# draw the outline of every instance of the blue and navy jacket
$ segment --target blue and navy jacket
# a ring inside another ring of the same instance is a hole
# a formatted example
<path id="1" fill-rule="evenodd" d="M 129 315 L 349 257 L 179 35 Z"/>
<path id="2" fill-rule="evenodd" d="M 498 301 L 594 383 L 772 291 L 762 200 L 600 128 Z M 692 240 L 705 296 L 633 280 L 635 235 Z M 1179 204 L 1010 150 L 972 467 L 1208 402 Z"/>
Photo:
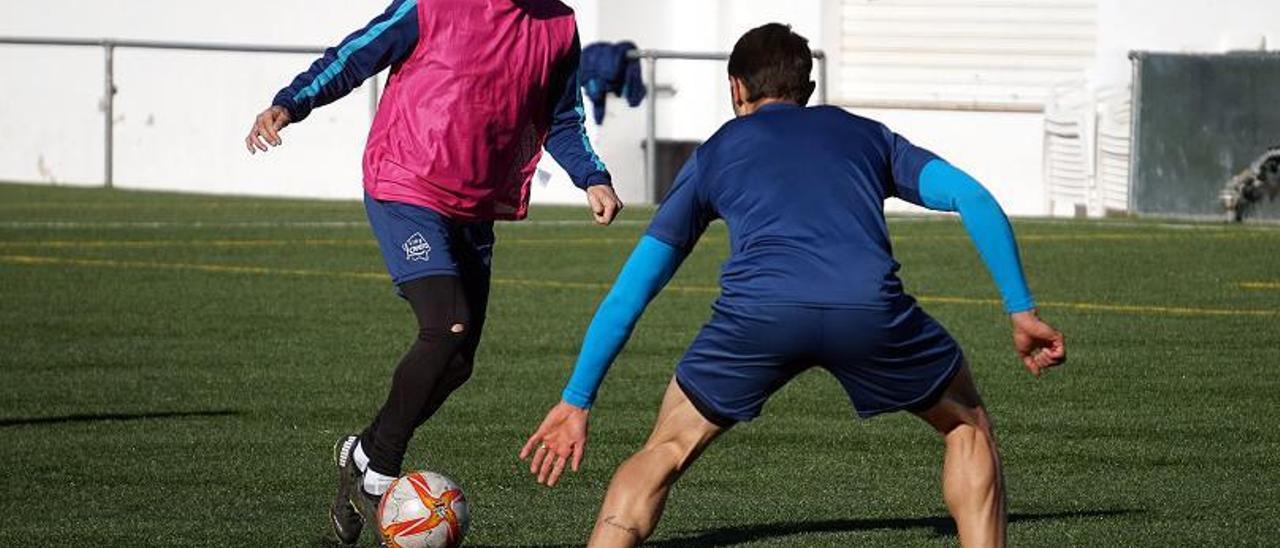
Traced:
<path id="1" fill-rule="evenodd" d="M 582 51 L 582 86 L 593 106 L 593 119 L 597 125 L 602 124 L 605 116 L 607 96 L 611 93 L 626 100 L 629 106 L 636 107 L 643 101 L 648 92 L 641 75 L 640 61 L 629 56 L 630 52 L 637 49 L 634 43 L 627 41 L 614 44 L 601 42 L 589 45 Z"/>

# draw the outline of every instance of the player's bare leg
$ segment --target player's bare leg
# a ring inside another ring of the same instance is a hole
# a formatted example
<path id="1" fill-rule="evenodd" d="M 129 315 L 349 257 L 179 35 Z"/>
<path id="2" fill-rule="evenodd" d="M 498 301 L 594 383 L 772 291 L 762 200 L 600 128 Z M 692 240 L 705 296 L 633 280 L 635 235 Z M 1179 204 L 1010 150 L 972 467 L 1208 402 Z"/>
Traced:
<path id="1" fill-rule="evenodd" d="M 636 547 L 651 535 L 662 513 L 670 488 L 713 440 L 725 430 L 705 419 L 689 400 L 673 379 L 667 390 L 653 431 L 644 446 L 617 468 L 609 487 L 588 546 L 594 548 Z"/>
<path id="2" fill-rule="evenodd" d="M 991 423 L 972 380 L 967 364 L 957 373 L 939 401 L 929 409 L 915 413 L 944 435 L 946 448 L 943 475 L 943 495 L 949 510 L 957 525 L 960 543 L 965 548 L 1004 547 L 1007 521 L 1001 464 Z"/>

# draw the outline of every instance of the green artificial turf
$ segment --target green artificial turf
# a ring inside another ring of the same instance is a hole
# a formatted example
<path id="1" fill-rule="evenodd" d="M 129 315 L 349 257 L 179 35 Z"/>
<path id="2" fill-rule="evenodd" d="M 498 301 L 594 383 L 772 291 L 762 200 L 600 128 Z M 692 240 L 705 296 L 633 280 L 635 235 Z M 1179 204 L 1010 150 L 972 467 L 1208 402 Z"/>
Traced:
<path id="1" fill-rule="evenodd" d="M 382 402 L 392 368 L 414 332 L 410 311 L 392 292 L 358 203 L 276 200 L 0 185 L 0 546 L 324 546 L 333 479 L 329 447 L 339 435 L 360 428 Z M 1275 546 L 1280 526 L 1280 229 L 1166 224 L 1148 221 L 1016 221 L 1026 268 L 1044 315 L 1067 334 L 1068 366 L 1037 381 L 1016 362 L 995 291 L 957 220 L 894 218 L 890 224 L 905 284 L 964 346 L 1000 434 L 1010 501 L 1013 546 Z M 643 441 L 675 362 L 706 317 L 727 245 L 724 226 L 714 225 L 667 291 L 654 302 L 604 386 L 594 417 L 585 468 L 552 490 L 536 486 L 514 454 L 562 388 L 589 317 L 652 211 L 632 207 L 619 227 L 597 228 L 585 222 L 584 209 L 542 207 L 529 223 L 499 226 L 493 296 L 476 375 L 414 439 L 406 465 L 442 471 L 461 482 L 473 506 L 469 546 L 581 546 L 613 468 Z M 947 546 L 956 542 L 940 493 L 941 441 L 920 420 L 901 414 L 858 422 L 830 375 L 813 370 L 782 390 L 754 423 L 739 426 L 715 444 L 678 485 L 653 541 L 654 546 Z"/>

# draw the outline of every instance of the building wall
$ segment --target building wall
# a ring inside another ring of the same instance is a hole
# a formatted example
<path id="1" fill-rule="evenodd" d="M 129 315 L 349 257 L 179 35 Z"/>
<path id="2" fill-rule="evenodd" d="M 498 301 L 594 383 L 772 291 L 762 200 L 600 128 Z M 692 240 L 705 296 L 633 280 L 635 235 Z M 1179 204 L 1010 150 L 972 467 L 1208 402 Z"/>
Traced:
<path id="1" fill-rule="evenodd" d="M 367 88 L 316 112 L 307 121 L 285 130 L 286 145 L 265 155 L 247 156 L 241 142 L 253 115 L 266 106 L 275 91 L 312 60 L 311 56 L 173 52 L 120 49 L 116 53 L 116 183 L 118 187 L 244 194 L 349 198 L 359 197 L 360 155 L 370 119 Z M 293 0 L 262 3 L 240 0 L 197 5 L 149 0 L 110 0 L 88 4 L 67 0 L 18 0 L 0 4 L 0 35 L 115 38 L 301 45 L 332 45 L 385 7 L 384 0 Z M 98 48 L 64 49 L 0 46 L 0 62 L 8 73 L 27 77 L 0 79 L 0 133 L 21 136 L 0 149 L 0 179 L 65 184 L 102 184 L 102 54 Z M 728 51 L 742 31 L 773 20 L 788 23 L 823 48 L 834 38 L 824 15 L 831 1 L 722 0 L 693 3 L 671 0 L 637 3 L 618 0 L 573 0 L 584 41 L 630 39 L 647 48 L 699 51 Z M 659 98 L 659 138 L 703 139 L 731 117 L 723 62 L 662 61 L 657 84 L 674 89 Z M 628 108 L 614 99 L 603 126 L 588 125 L 594 142 L 614 173 L 620 193 L 630 202 L 644 201 L 644 108 Z M 986 148 L 968 148 L 963 128 L 975 114 L 896 111 L 864 111 L 951 158 L 984 158 Z M 549 176 L 537 178 L 534 195 L 536 201 L 578 203 L 583 198 L 551 161 L 542 165 Z M 995 173 L 997 187 L 1018 178 L 1004 173 L 1006 164 L 974 161 L 965 166 L 978 174 Z M 1038 165 L 1038 157 L 1023 157 L 1022 165 Z M 35 104 L 57 104 L 57 109 L 30 109 Z M 1011 135 L 1009 142 L 1028 142 Z"/>
<path id="2" fill-rule="evenodd" d="M 916 144 L 931 150 L 982 182 L 1010 215 L 1036 216 L 1047 214 L 1046 198 L 1042 184 L 1043 130 L 1043 115 L 1038 113 L 999 112 L 934 111 L 852 108 L 855 113 L 881 121 Z M 898 200 L 892 200 L 886 204 L 886 210 L 898 212 L 922 212 L 922 209 Z"/>
<path id="3" fill-rule="evenodd" d="M 1221 52 L 1240 49 L 1280 49 L 1280 2 L 1272 0 L 1179 0 L 1175 2 L 1156 0 L 1099 0 L 1099 30 L 1098 51 L 1091 79 L 1096 86 L 1127 85 L 1131 79 L 1131 66 L 1127 54 L 1134 50 L 1185 52 Z"/>
<path id="4" fill-rule="evenodd" d="M 598 20 L 592 21 L 579 20 L 584 29 L 595 23 L 597 39 L 608 41 L 629 40 L 646 49 L 710 52 L 728 52 L 743 32 L 761 24 L 776 21 L 790 24 L 820 47 L 822 35 L 822 0 L 800 0 L 789 2 L 770 0 L 655 0 L 640 2 L 596 0 Z M 658 65 L 657 80 L 658 98 L 657 139 L 704 140 L 732 117 L 725 62 L 715 61 L 661 60 Z M 620 99 L 613 99 L 607 111 L 605 124 L 597 128 L 597 147 L 610 167 L 624 200 L 639 201 L 646 199 L 643 147 L 646 115 L 644 106 L 628 109 Z"/>
<path id="5" fill-rule="evenodd" d="M 199 53 L 118 49 L 116 53 L 115 179 L 117 187 L 243 194 L 352 198 L 360 196 L 360 155 L 370 120 L 368 88 L 357 89 L 350 97 L 317 111 L 303 123 L 286 129 L 284 146 L 265 155 L 247 156 L 241 143 L 253 116 L 267 105 L 275 91 L 313 60 L 307 55 Z M 333 44 L 384 9 L 387 0 L 232 0 L 198 4 L 152 0 L 106 0 L 90 3 L 68 0 L 13 0 L 0 3 L 0 35 L 225 42 L 313 46 Z M 101 98 L 103 73 L 101 49 L 0 46 L 0 67 L 23 78 L 0 78 L 0 133 L 17 136 L 0 149 L 0 180 L 97 185 L 103 182 Z M 619 0 L 567 0 L 577 10 L 583 41 L 632 39 L 644 47 L 701 51 L 726 50 L 746 27 L 803 12 L 799 30 L 814 36 L 821 25 L 816 0 L 791 4 L 758 0 L 689 3 L 675 0 L 636 3 Z M 703 139 L 730 117 L 722 63 L 668 61 L 661 66 L 660 84 L 675 87 L 675 95 L 660 102 L 660 138 Z M 615 99 L 604 126 L 588 125 L 593 140 L 616 176 L 620 193 L 631 202 L 644 200 L 644 110 L 624 108 Z M 534 201 L 581 203 L 582 195 L 549 158 L 535 182 Z M 56 104 L 57 109 L 32 109 L 38 104 Z"/>
<path id="6" fill-rule="evenodd" d="M 678 0 L 658 0 L 637 3 L 612 0 L 597 1 L 597 39 L 610 41 L 631 40 L 649 49 L 701 51 L 730 51 L 741 33 L 768 22 L 786 23 L 830 55 L 831 99 L 837 103 L 835 82 L 841 27 L 830 24 L 839 7 L 839 0 L 799 0 L 791 2 L 768 0 L 705 0 L 695 3 Z M 995 113 L 849 108 L 855 113 L 877 119 L 970 172 L 986 183 L 1011 214 L 1038 215 L 1046 211 L 1041 172 L 1043 117 L 1037 113 Z M 664 60 L 659 63 L 658 88 L 674 88 L 674 93 L 659 93 L 658 139 L 703 140 L 732 116 L 724 62 Z M 643 198 L 644 157 L 642 147 L 645 118 L 644 108 L 628 109 L 615 99 L 607 111 L 605 125 L 595 129 L 597 147 L 610 166 L 625 200 L 636 201 Z M 894 200 L 887 207 L 894 211 L 920 211 L 911 206 Z M 591 22 L 579 19 L 585 33 Z"/>
<path id="7" fill-rule="evenodd" d="M 241 142 L 252 118 L 291 77 L 311 62 L 311 56 L 137 51 L 117 50 L 116 180 L 119 187 L 245 194 L 352 198 L 360 196 L 360 154 L 370 120 L 368 90 L 363 88 L 285 132 L 286 146 L 265 155 L 247 156 Z M 385 8 L 386 0 L 225 0 L 213 4 L 149 0 L 10 0 L 0 3 L 0 35 L 100 38 L 104 37 L 326 46 L 334 43 Z M 0 150 L 0 180 L 71 184 L 102 184 L 101 50 L 0 46 L 0 66 L 9 77 L 0 79 L 0 134 L 7 136 Z M 835 57 L 840 41 L 839 0 L 646 0 L 567 0 L 577 9 L 583 41 L 631 39 L 644 48 L 727 52 L 743 31 L 769 21 L 787 22 Z M 1042 177 L 1043 116 L 1039 114 L 880 109 L 854 107 L 850 110 L 882 121 L 913 140 L 932 149 L 983 180 L 1012 214 L 1047 214 Z M 1280 43 L 1276 21 L 1280 5 L 1272 0 L 1180 0 L 1176 3 L 1151 0 L 1098 0 L 1098 56 L 1089 76 L 1094 85 L 1127 84 L 1129 49 L 1219 49 Z M 659 138 L 704 139 L 731 116 L 723 62 L 663 61 L 658 72 L 659 104 Z M 634 203 L 645 199 L 643 151 L 645 109 L 631 109 L 614 99 L 603 126 L 589 125 L 589 133 L 613 172 L 623 198 Z M 552 162 L 545 161 L 534 191 L 535 202 L 581 202 L 582 196 Z M 839 59 L 831 59 L 833 79 Z"/>
<path id="8" fill-rule="evenodd" d="M 164 52 L 121 49 L 116 51 L 116 180 L 119 187 L 244 194 L 351 198 L 360 196 L 360 153 L 370 120 L 367 89 L 356 90 L 351 97 L 316 113 L 284 134 L 286 145 L 266 155 L 248 156 L 242 142 L 254 115 L 268 105 L 275 92 L 312 61 L 311 56 L 213 53 Z M 233 42 L 312 46 L 334 43 L 386 8 L 384 0 L 224 0 L 220 2 L 174 2 L 158 0 L 8 0 L 0 3 L 0 35 Z M 0 179 L 66 184 L 102 184 L 102 122 L 99 106 L 103 85 L 101 48 L 65 49 L 0 45 L 0 123 L 6 146 L 0 148 Z"/>

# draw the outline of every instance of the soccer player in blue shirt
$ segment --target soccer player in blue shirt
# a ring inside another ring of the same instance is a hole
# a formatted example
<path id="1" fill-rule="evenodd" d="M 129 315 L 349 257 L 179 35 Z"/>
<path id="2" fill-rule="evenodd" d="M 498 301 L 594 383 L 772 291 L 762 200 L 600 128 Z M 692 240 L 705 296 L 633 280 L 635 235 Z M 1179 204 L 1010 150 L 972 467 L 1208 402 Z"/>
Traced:
<path id="1" fill-rule="evenodd" d="M 712 315 L 677 366 L 649 441 L 615 471 L 588 546 L 636 546 L 653 532 L 670 488 L 706 447 L 734 423 L 755 418 L 771 394 L 803 370 L 818 365 L 837 377 L 861 417 L 903 410 L 916 414 L 945 437 L 943 493 L 963 546 L 1003 546 L 1007 522 L 1000 461 L 989 420 L 958 343 L 903 290 L 891 250 L 882 201 L 892 196 L 938 211 L 957 211 L 1002 294 L 1011 321 L 1015 349 L 1027 369 L 1036 376 L 1066 360 L 1063 335 L 1039 319 L 1024 278 L 1012 230 L 997 201 L 973 178 L 874 121 L 828 106 L 804 108 L 813 90 L 811 53 L 806 40 L 783 25 L 771 24 L 750 31 L 736 43 L 728 68 L 736 117 L 699 148 L 678 175 L 675 184 L 592 320 L 567 389 L 520 452 L 539 482 L 553 486 L 567 465 L 577 471 L 587 440 L 588 411 L 607 370 L 623 346 L 647 303 L 662 289 L 712 219 L 726 221 L 732 245 Z"/>

